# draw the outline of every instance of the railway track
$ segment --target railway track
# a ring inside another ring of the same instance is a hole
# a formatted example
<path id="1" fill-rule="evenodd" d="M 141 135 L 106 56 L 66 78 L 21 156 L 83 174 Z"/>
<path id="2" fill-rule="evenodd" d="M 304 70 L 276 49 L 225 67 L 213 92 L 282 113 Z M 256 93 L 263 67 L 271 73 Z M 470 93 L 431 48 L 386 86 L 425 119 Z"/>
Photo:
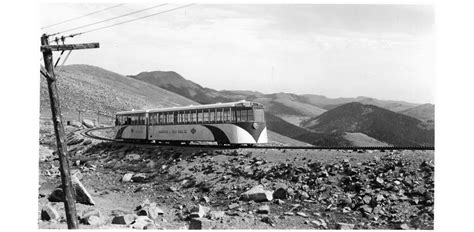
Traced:
<path id="1" fill-rule="evenodd" d="M 434 150 L 434 147 L 430 146 L 327 146 L 323 147 L 317 146 L 270 146 L 264 145 L 250 146 L 228 145 L 219 145 L 197 144 L 166 144 L 160 143 L 160 144 L 145 142 L 134 142 L 114 139 L 103 137 L 93 134 L 94 131 L 105 130 L 113 128 L 114 127 L 103 127 L 101 128 L 93 128 L 84 130 L 79 133 L 83 136 L 94 139 L 119 143 L 139 145 L 159 146 L 176 147 L 176 146 L 183 147 L 211 148 L 220 149 L 235 149 L 239 148 L 250 149 L 292 149 L 296 150 L 300 149 L 305 150 L 309 149 L 314 150 L 355 150 L 353 151 L 362 150 L 379 150 L 383 151 L 388 150 Z"/>

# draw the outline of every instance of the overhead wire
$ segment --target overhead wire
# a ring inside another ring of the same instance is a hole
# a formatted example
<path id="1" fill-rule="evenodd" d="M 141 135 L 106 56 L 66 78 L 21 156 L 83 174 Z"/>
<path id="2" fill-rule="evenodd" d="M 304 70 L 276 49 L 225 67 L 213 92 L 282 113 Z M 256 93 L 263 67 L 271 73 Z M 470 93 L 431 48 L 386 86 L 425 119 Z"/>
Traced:
<path id="1" fill-rule="evenodd" d="M 135 21 L 146 18 L 161 14 L 165 13 L 179 9 L 191 6 L 191 5 L 195 5 L 195 3 L 191 4 L 189 4 L 187 5 L 174 8 L 159 12 L 141 17 L 126 21 L 106 26 L 101 27 L 78 33 L 76 33 L 65 37 L 72 37 L 78 35 L 86 34 L 87 33 L 104 29 L 119 25 Z"/>
<path id="2" fill-rule="evenodd" d="M 154 6 L 143 9 L 129 13 L 122 15 L 99 21 L 81 26 L 69 29 L 59 32 L 53 34 L 51 35 L 63 34 L 63 33 L 87 27 L 101 23 L 116 19 L 127 16 L 135 14 L 148 10 L 166 5 L 168 4 L 166 3 L 163 4 L 155 5 Z"/>
<path id="3" fill-rule="evenodd" d="M 110 25 L 105 26 L 89 30 L 77 33 L 72 34 L 67 36 L 63 36 L 60 38 L 71 38 L 78 35 L 81 35 L 95 31 L 96 31 L 108 28 L 115 26 L 120 25 L 131 22 L 146 18 L 161 14 L 176 10 L 194 5 L 197 3 L 193 3 L 191 4 L 190 4 L 162 11 L 148 15 L 133 19 Z M 55 39 L 51 40 L 54 41 L 54 40 Z"/>
<path id="4" fill-rule="evenodd" d="M 124 5 L 124 3 L 122 4 L 115 5 L 101 10 L 100 10 L 89 13 L 78 17 L 73 18 L 63 21 L 53 24 L 43 27 L 41 27 L 41 29 L 45 29 L 51 27 L 66 23 L 66 22 L 70 22 L 88 16 L 98 13 L 114 8 Z"/>

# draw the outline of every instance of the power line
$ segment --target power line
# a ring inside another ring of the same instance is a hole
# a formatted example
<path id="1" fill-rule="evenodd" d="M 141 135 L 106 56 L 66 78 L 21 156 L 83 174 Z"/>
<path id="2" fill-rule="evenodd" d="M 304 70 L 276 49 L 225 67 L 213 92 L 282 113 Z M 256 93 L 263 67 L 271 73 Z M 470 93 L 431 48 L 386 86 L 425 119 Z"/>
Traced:
<path id="1" fill-rule="evenodd" d="M 135 21 L 146 18 L 161 14 L 179 9 L 191 6 L 191 5 L 195 5 L 195 3 L 191 4 L 190 4 L 183 6 L 178 7 L 163 11 L 148 15 L 130 20 L 110 25 L 97 28 L 82 32 L 69 35 L 64 37 L 65 38 L 69 37 L 73 37 L 77 35 L 80 35 L 95 31 L 104 29 L 123 24 L 130 22 Z"/>
<path id="2" fill-rule="evenodd" d="M 69 19 L 61 22 L 46 26 L 41 28 L 42 29 L 44 29 L 58 25 L 75 20 L 88 16 L 104 11 L 124 5 L 125 4 L 119 4 L 117 5 L 116 5 L 100 10 L 89 13 L 78 17 Z"/>
<path id="3" fill-rule="evenodd" d="M 70 29 L 56 33 L 52 34 L 54 35 L 61 34 L 74 30 L 79 29 L 97 24 L 120 18 L 123 17 L 138 13 L 151 9 L 167 5 L 167 3 L 163 4 L 161 4 L 157 5 L 147 8 L 133 12 L 118 16 L 104 20 L 99 21 L 81 26 Z"/>

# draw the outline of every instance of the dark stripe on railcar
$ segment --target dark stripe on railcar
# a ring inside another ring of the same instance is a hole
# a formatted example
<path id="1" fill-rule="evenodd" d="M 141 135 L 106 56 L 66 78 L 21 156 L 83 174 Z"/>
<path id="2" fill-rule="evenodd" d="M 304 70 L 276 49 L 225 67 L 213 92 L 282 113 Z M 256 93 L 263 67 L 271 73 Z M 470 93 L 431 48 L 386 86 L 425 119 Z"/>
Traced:
<path id="1" fill-rule="evenodd" d="M 126 126 L 121 127 L 119 130 L 118 130 L 116 135 L 115 138 L 116 139 L 121 139 L 123 135 L 124 130 L 128 127 Z"/>
<path id="2" fill-rule="evenodd" d="M 243 129 L 249 133 L 254 138 L 257 143 L 259 138 L 262 132 L 265 128 L 267 123 L 263 122 L 238 122 L 233 124 Z M 253 126 L 254 123 L 258 126 L 257 127 L 256 130 Z"/>
<path id="3" fill-rule="evenodd" d="M 222 143 L 229 144 L 230 142 L 229 138 L 228 138 L 222 130 L 214 126 L 208 125 L 202 125 L 205 127 L 210 130 L 214 137 L 214 140 L 218 142 L 218 143 Z"/>

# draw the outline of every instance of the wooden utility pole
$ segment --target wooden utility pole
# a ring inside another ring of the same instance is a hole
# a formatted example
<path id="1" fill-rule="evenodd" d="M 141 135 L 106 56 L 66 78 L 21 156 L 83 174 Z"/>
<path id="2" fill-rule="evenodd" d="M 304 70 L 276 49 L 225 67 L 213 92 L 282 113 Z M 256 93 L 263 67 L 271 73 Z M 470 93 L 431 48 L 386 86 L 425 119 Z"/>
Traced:
<path id="1" fill-rule="evenodd" d="M 65 135 L 59 101 L 59 97 L 56 82 L 56 78 L 54 73 L 53 58 L 52 51 L 59 51 L 80 49 L 95 48 L 99 47 L 99 43 L 83 44 L 53 45 L 49 45 L 48 39 L 48 35 L 44 34 L 41 38 L 41 45 L 40 49 L 43 54 L 46 72 L 47 70 L 46 77 L 48 86 L 53 123 L 56 137 L 57 148 L 57 152 L 59 156 L 61 178 L 64 197 L 64 203 L 68 229 L 78 229 L 78 223 L 75 204 L 74 191 L 70 177 L 69 160 Z"/>

